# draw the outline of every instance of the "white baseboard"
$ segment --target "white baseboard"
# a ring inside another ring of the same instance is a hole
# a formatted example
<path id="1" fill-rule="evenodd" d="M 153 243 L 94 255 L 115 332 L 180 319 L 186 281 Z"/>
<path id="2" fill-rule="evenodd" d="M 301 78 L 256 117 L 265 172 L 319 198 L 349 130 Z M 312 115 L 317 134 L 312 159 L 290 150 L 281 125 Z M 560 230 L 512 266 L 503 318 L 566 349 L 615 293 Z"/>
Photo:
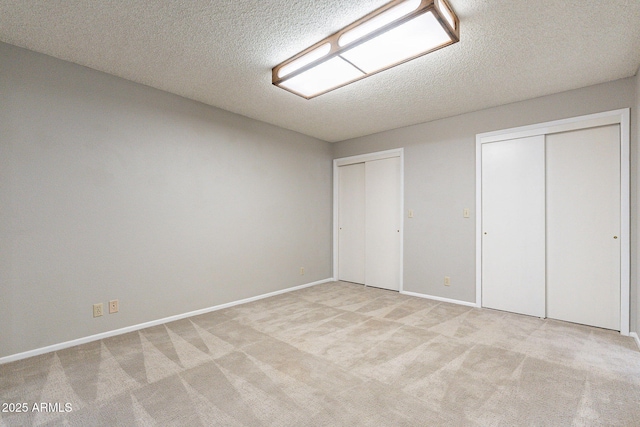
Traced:
<path id="1" fill-rule="evenodd" d="M 630 332 L 629 336 L 631 336 L 635 341 L 639 349 L 640 349 L 640 338 L 638 334 L 639 333 L 634 332 Z"/>
<path id="2" fill-rule="evenodd" d="M 247 303 L 274 296 L 333 281 L 333 278 L 326 279 L 297 286 L 244 299 L 214 306 L 147 322 L 97 334 L 56 344 L 32 350 L 3 357 L 0 358 L 0 365 L 11 362 L 47 353 L 64 349 L 78 345 L 131 332 L 150 327 L 178 320 Z"/>
<path id="3" fill-rule="evenodd" d="M 401 294 L 417 297 L 429 299 L 444 302 L 472 307 L 476 307 L 476 303 L 452 299 L 424 294 L 406 291 L 400 291 Z"/>

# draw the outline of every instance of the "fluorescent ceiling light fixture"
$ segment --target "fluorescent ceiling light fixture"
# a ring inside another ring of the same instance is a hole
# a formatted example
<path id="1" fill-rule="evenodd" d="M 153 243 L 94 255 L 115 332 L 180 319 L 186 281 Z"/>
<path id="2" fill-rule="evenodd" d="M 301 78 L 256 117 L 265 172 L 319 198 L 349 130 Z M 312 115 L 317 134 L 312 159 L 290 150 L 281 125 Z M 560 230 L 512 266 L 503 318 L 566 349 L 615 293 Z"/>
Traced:
<path id="1" fill-rule="evenodd" d="M 459 41 L 459 21 L 452 9 L 445 0 L 394 0 L 280 64 L 272 69 L 272 83 L 299 96 L 309 99 L 408 61 Z"/>

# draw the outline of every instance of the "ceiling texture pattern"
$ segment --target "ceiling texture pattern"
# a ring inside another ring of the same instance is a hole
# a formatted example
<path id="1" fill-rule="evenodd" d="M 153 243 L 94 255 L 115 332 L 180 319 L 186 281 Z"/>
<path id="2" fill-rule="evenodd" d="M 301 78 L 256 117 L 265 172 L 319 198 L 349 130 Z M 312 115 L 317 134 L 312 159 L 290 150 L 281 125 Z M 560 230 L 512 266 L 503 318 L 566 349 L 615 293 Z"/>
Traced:
<path id="1" fill-rule="evenodd" d="M 640 0 L 448 0 L 460 19 L 461 42 L 308 101 L 271 85 L 271 68 L 382 5 L 388 0 L 241 0 L 229 1 L 195 0 L 0 0 L 0 41 L 30 49 L 331 142 L 338 141 L 635 75 L 640 65 Z"/>

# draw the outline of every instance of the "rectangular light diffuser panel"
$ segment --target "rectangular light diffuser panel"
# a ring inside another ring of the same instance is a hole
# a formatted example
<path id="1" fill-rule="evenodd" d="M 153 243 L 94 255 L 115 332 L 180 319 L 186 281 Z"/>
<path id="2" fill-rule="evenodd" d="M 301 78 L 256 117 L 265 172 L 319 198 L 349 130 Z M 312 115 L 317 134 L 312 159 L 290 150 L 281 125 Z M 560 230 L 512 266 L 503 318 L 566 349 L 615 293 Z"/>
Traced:
<path id="1" fill-rule="evenodd" d="M 412 59 L 459 41 L 459 21 L 449 5 L 443 0 L 395 0 L 314 45 L 272 69 L 272 80 L 273 84 L 305 98 L 309 99 Z"/>

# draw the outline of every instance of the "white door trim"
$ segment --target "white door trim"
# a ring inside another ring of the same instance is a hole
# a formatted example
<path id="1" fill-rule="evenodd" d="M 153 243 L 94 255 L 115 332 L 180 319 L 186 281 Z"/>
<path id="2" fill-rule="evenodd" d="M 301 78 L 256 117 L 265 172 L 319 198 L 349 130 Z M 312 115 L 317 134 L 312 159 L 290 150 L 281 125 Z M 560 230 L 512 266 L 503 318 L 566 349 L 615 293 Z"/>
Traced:
<path id="1" fill-rule="evenodd" d="M 482 144 L 496 141 L 520 138 L 537 135 L 545 135 L 560 132 L 614 124 L 620 124 L 621 148 L 621 183 L 620 187 L 621 195 L 620 201 L 621 225 L 621 264 L 620 268 L 621 278 L 621 306 L 620 315 L 621 335 L 629 336 L 630 325 L 630 197 L 630 156 L 629 152 L 630 132 L 630 108 L 610 111 L 532 125 L 484 133 L 476 134 L 476 307 L 482 307 L 482 184 L 481 179 L 482 175 L 481 148 Z"/>
<path id="2" fill-rule="evenodd" d="M 399 292 L 403 291 L 403 259 L 404 213 L 404 148 L 388 150 L 335 159 L 333 161 L 333 263 L 332 267 L 334 280 L 338 280 L 338 266 L 339 262 L 338 253 L 338 241 L 339 237 L 338 226 L 339 222 L 338 175 L 338 167 L 351 164 L 396 157 L 400 157 L 400 204 L 398 214 L 400 218 L 400 253 L 399 284 Z"/>

